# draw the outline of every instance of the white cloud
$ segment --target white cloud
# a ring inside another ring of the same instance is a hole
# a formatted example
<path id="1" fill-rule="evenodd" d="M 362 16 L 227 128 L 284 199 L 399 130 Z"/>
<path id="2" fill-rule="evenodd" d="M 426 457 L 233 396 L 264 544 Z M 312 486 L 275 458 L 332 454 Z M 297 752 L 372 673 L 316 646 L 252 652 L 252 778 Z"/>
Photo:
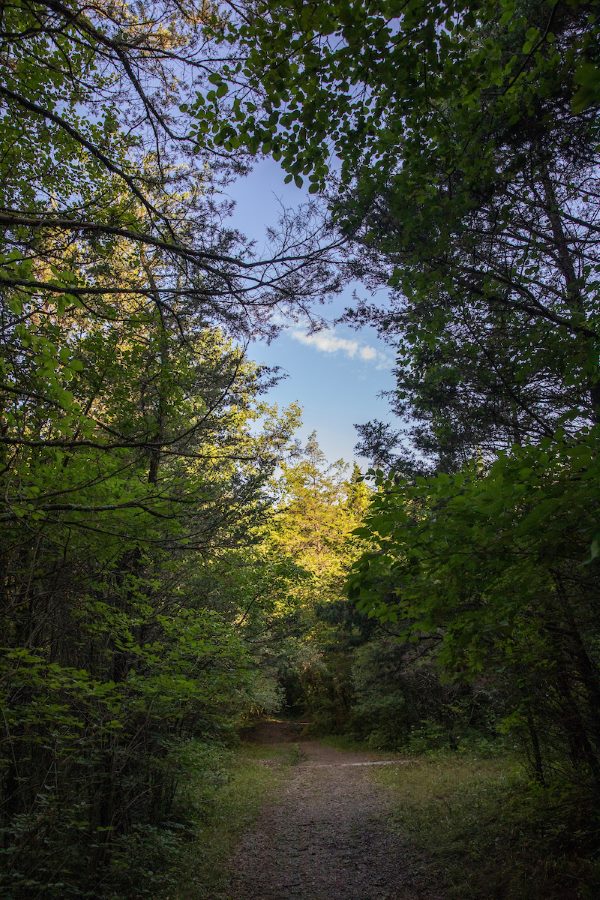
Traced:
<path id="1" fill-rule="evenodd" d="M 368 345 L 364 345 L 360 350 L 360 355 L 363 360 L 367 361 L 371 361 L 376 359 L 378 354 L 376 349 Z"/>
<path id="2" fill-rule="evenodd" d="M 390 363 L 388 356 L 371 345 L 359 343 L 359 341 L 338 336 L 333 330 L 327 329 L 310 334 L 294 328 L 290 333 L 292 338 L 301 343 L 311 346 L 324 353 L 342 353 L 351 359 L 358 358 L 366 362 L 375 362 L 379 368 L 389 367 Z"/>
<path id="3" fill-rule="evenodd" d="M 322 331 L 310 334 L 295 330 L 290 333 L 294 339 L 304 344 L 313 346 L 320 351 L 328 353 L 333 353 L 341 351 L 351 358 L 355 357 L 359 349 L 359 345 L 357 341 L 338 337 L 331 331 Z"/>

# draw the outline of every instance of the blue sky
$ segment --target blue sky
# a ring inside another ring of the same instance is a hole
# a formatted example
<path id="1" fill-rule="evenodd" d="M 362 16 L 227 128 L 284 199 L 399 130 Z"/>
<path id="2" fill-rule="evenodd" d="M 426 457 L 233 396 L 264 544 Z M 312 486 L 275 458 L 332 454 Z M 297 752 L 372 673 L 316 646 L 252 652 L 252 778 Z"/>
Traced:
<path id="1" fill-rule="evenodd" d="M 301 325 L 291 324 L 270 344 L 257 340 L 249 346 L 249 356 L 259 362 L 281 367 L 288 375 L 270 394 L 270 399 L 282 405 L 297 401 L 303 408 L 303 427 L 299 437 L 304 440 L 311 431 L 316 430 L 321 447 L 330 460 L 342 458 L 350 462 L 355 456 L 353 449 L 357 436 L 352 423 L 362 423 L 374 418 L 390 421 L 388 400 L 379 396 L 380 392 L 391 389 L 394 382 L 391 372 L 393 353 L 371 329 L 356 330 L 331 323 L 352 300 L 350 288 L 329 306 L 319 308 L 319 313 L 331 322 L 328 329 L 309 336 Z M 259 254 L 267 225 L 277 223 L 279 200 L 287 207 L 297 206 L 308 199 L 305 191 L 283 181 L 284 176 L 278 164 L 271 160 L 259 161 L 251 173 L 230 187 L 226 194 L 237 203 L 233 224 L 256 241 Z M 357 458 L 360 465 L 365 461 Z"/>

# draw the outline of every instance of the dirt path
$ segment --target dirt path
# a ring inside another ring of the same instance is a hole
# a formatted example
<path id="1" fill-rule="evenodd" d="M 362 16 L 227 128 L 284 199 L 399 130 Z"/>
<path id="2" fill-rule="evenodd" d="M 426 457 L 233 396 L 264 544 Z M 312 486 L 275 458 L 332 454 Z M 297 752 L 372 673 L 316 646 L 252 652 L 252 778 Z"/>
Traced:
<path id="1" fill-rule="evenodd" d="M 307 900 L 443 900 L 443 895 L 431 882 L 431 873 L 423 860 L 384 825 L 389 802 L 386 792 L 369 778 L 370 765 L 383 763 L 380 756 L 367 753 L 339 751 L 315 741 L 301 741 L 302 761 L 291 769 L 290 779 L 277 801 L 265 808 L 254 827 L 241 841 L 233 861 L 230 900 L 287 900 L 292 897 Z M 254 738 L 267 744 L 298 739 L 289 726 L 278 729 L 268 726 Z"/>

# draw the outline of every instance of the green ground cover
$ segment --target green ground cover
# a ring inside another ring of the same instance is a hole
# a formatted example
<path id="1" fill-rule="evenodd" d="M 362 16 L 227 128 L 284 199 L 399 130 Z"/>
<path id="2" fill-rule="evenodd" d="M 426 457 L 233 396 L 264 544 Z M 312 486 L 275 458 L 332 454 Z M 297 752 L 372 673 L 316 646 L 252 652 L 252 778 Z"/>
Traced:
<path id="1" fill-rule="evenodd" d="M 228 863 L 240 836 L 257 818 L 264 800 L 275 792 L 282 782 L 289 767 L 299 761 L 300 755 L 298 745 L 294 743 L 273 746 L 243 743 L 234 751 L 224 751 L 216 777 L 209 786 L 204 780 L 190 783 L 189 792 L 196 811 L 194 837 L 187 847 L 181 869 L 182 875 L 178 889 L 168 896 L 174 900 L 214 900 L 225 895 L 229 868 Z"/>
<path id="2" fill-rule="evenodd" d="M 532 786 L 519 762 L 510 757 L 485 758 L 442 754 L 414 757 L 407 766 L 375 769 L 372 778 L 394 792 L 393 826 L 403 832 L 415 846 L 427 854 L 447 885 L 448 897 L 458 900 L 488 900 L 495 897 L 504 900 L 590 900 L 600 895 L 600 863 L 594 851 L 598 833 L 598 824 L 588 803 L 574 789 L 569 793 Z"/>

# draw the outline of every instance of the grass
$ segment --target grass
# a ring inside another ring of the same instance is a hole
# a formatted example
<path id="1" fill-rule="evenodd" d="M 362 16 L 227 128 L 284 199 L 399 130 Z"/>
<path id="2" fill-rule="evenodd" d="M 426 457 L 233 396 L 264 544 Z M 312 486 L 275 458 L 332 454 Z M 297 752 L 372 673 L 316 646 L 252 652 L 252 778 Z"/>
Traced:
<path id="1" fill-rule="evenodd" d="M 536 788 L 529 783 L 522 768 L 511 758 L 484 759 L 447 754 L 413 758 L 406 766 L 377 769 L 372 778 L 392 790 L 395 798 L 393 824 L 427 855 L 446 888 L 446 897 L 461 900 L 591 900 L 600 896 L 600 868 L 590 838 L 592 834 L 586 812 L 575 796 L 566 797 Z"/>
<path id="2" fill-rule="evenodd" d="M 387 750 L 380 750 L 374 749 L 368 745 L 363 741 L 359 741 L 353 738 L 343 735 L 327 735 L 323 736 L 319 735 L 316 739 L 321 743 L 336 749 L 343 751 L 359 751 L 384 759 L 393 759 L 402 757 L 405 755 L 397 751 Z"/>
<path id="3" fill-rule="evenodd" d="M 316 738 L 319 742 L 330 747 L 343 751 L 367 751 L 365 744 L 345 735 L 318 735 Z"/>
<path id="4" fill-rule="evenodd" d="M 272 744 L 274 745 L 248 743 L 242 744 L 238 760 L 240 765 L 245 762 L 252 763 L 257 761 L 262 765 L 276 763 L 283 765 L 296 765 L 302 759 L 302 753 L 299 744 L 290 742 L 285 744 Z"/>
<path id="5" fill-rule="evenodd" d="M 181 863 L 180 888 L 171 895 L 172 900 L 225 900 L 228 875 L 228 865 L 240 836 L 256 820 L 266 798 L 273 795 L 284 780 L 287 769 L 299 761 L 300 751 L 297 744 L 271 746 L 246 743 L 225 758 L 220 781 L 208 794 L 204 788 L 198 804 L 202 809 L 195 830 L 195 839 L 188 847 Z"/>

